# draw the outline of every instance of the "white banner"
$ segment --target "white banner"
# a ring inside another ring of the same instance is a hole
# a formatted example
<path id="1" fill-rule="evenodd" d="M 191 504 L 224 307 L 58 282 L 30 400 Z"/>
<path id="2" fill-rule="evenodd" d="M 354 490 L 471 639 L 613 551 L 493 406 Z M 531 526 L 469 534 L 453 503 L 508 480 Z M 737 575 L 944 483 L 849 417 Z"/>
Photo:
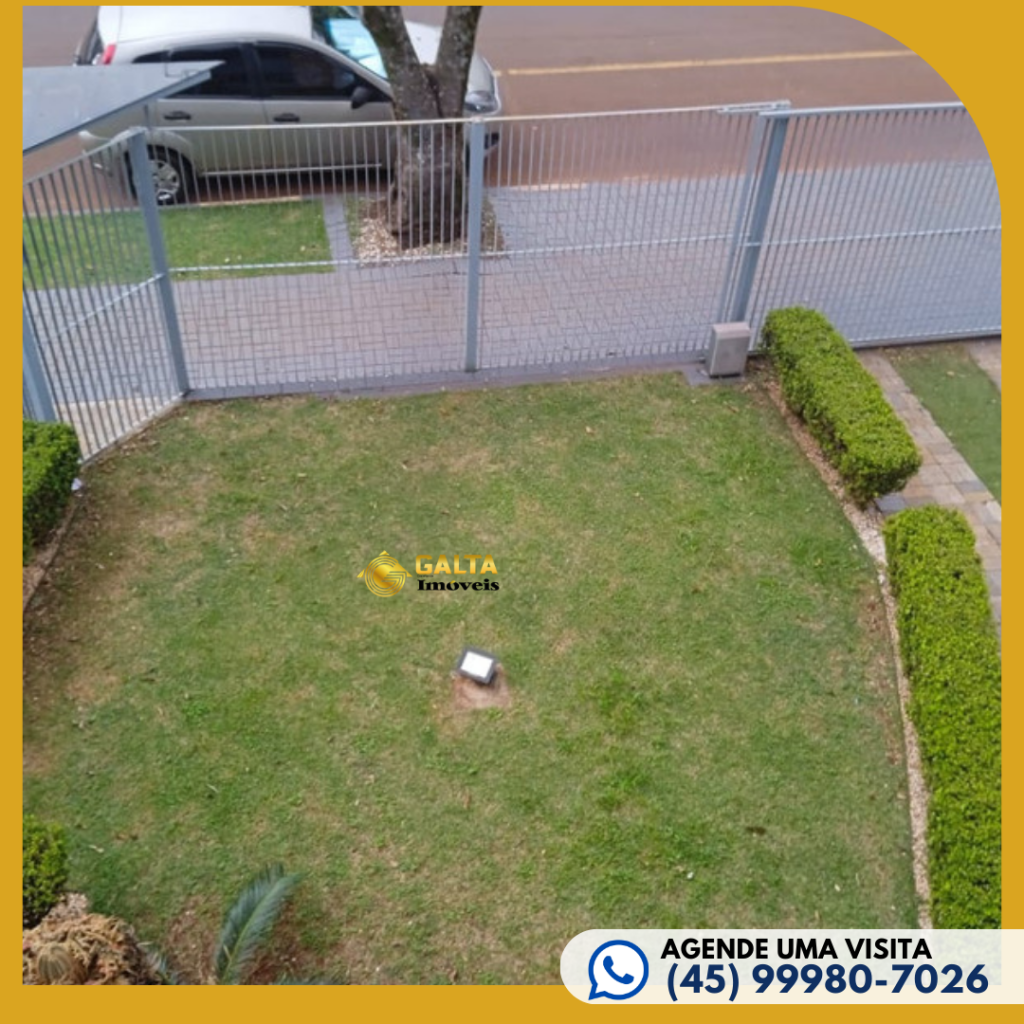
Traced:
<path id="1" fill-rule="evenodd" d="M 561 977 L 568 990 L 581 1001 L 599 1005 L 634 1003 L 724 1004 L 791 1003 L 943 1003 L 980 1004 L 1024 1002 L 1024 931 L 914 930 L 721 930 L 691 931 L 607 929 L 582 932 L 567 943 L 561 958 Z"/>

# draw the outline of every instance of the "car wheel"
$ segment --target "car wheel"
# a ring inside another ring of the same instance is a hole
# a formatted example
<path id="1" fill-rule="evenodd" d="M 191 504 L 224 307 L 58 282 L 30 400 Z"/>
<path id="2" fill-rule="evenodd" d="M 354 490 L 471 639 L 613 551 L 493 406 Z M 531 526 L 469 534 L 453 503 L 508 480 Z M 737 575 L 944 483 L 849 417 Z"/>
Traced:
<path id="1" fill-rule="evenodd" d="M 190 161 L 174 150 L 162 147 L 148 147 L 148 151 L 151 177 L 158 206 L 167 206 L 176 205 L 185 202 L 195 194 L 195 177 Z M 134 179 L 131 174 L 129 165 L 129 181 L 133 196 L 136 194 Z"/>

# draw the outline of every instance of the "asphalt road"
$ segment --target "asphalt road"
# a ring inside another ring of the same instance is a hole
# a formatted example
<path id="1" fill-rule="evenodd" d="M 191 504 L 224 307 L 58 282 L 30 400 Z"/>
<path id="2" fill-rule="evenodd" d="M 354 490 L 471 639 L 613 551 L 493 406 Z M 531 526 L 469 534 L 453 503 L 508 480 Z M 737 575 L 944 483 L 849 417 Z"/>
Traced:
<path id="1" fill-rule="evenodd" d="M 524 7 L 486 6 L 479 30 L 479 48 L 501 73 L 507 114 L 528 114 L 637 109 L 787 99 L 800 106 L 956 100 L 953 91 L 931 67 L 891 37 L 867 25 L 833 13 L 798 7 Z M 444 7 L 407 7 L 405 16 L 440 25 Z M 847 59 L 849 54 L 872 54 L 858 59 Z"/>
<path id="2" fill-rule="evenodd" d="M 784 99 L 801 106 L 955 100 L 955 94 L 929 65 L 884 33 L 852 19 L 819 10 L 794 7 L 523 7 L 487 6 L 479 30 L 479 47 L 499 73 L 506 114 L 525 115 L 646 109 Z M 66 65 L 96 11 L 93 7 L 23 6 L 23 65 Z M 25 176 L 79 153 L 73 139 L 26 160 Z M 441 24 L 445 7 L 406 7 L 406 17 Z"/>
<path id="3" fill-rule="evenodd" d="M 797 106 L 948 100 L 956 97 L 940 76 L 897 41 L 870 26 L 836 14 L 798 7 L 511 7 L 486 6 L 479 31 L 479 48 L 502 74 L 508 113 L 531 114 L 630 109 L 788 98 Z M 23 66 L 67 65 L 96 8 L 25 6 L 23 10 Z M 444 7 L 406 7 L 406 17 L 441 24 Z M 850 53 L 871 55 L 849 59 Z"/>

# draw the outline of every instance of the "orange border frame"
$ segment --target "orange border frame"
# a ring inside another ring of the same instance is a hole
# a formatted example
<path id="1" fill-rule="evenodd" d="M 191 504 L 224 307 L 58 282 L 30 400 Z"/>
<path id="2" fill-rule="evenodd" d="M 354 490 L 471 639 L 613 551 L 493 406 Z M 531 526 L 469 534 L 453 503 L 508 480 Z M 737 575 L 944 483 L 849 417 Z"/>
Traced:
<path id="1" fill-rule="evenodd" d="M 100 1017 L 105 1021 L 143 1016 L 148 1020 L 173 1020 L 183 1015 L 207 1017 L 232 1007 L 252 1020 L 276 1020 L 284 1013 L 385 1019 L 514 1021 L 575 1020 L 595 1011 L 575 1000 L 562 986 L 511 987 L 415 987 L 142 989 L 137 995 L 105 989 L 106 994 L 22 988 L 13 946 L 16 910 L 16 836 L 20 803 L 20 706 L 16 706 L 19 637 L 13 581 L 18 541 L 16 490 L 12 486 L 3 506 L 3 554 L 11 572 L 11 590 L 3 595 L 4 662 L 10 669 L 0 726 L 4 734 L 4 823 L 3 868 L 11 880 L 3 891 L 3 920 L 10 923 L 10 955 L 2 958 L 3 989 L 18 989 L 9 1007 L 27 1019 L 50 1019 L 67 1013 L 79 1020 Z M 834 12 L 874 25 L 920 55 L 942 75 L 971 112 L 992 156 L 1001 190 L 1003 214 L 1009 228 L 1004 255 L 1013 281 L 1021 247 L 1013 227 L 1017 220 L 1019 171 L 1012 161 L 1020 148 L 1018 86 L 1010 78 L 1020 58 L 1018 37 L 1009 18 L 996 17 L 991 6 L 977 5 L 971 12 L 945 0 L 895 3 L 878 0 L 836 0 L 830 3 L 800 5 Z M 1012 743 L 1011 727 L 1024 721 L 1020 690 L 1012 684 L 1004 689 L 1004 927 L 1024 929 L 1024 879 L 1008 867 L 1024 862 L 1020 810 L 1023 743 Z M 17 372 L 12 342 L 5 351 L 3 380 L 11 405 L 3 404 L 3 459 L 6 473 L 13 477 L 20 458 L 15 398 Z M 1012 530 L 1005 552 L 1004 657 L 1009 667 L 1019 663 L 1020 654 L 1014 629 L 1018 555 Z M 4 224 L 12 231 L 1 258 L 13 271 L 3 282 L 9 327 L 15 331 L 14 236 L 20 229 L 20 210 L 15 210 L 13 172 L 7 168 L 4 177 Z M 713 1008 L 637 1007 L 626 1010 L 650 1019 L 651 1015 L 737 1013 L 744 1017 L 792 1015 L 792 1008 L 774 1007 Z M 873 1007 L 872 1016 L 895 1019 L 897 1014 L 928 1014 L 931 1022 L 952 1019 L 959 1007 Z M 1012 293 L 1006 305 L 1005 329 L 1011 336 L 1021 306 Z M 1015 508 L 1017 482 L 1011 473 L 1004 482 L 1004 507 Z M 1011 344 L 1004 352 L 1011 388 L 1020 358 Z M 1020 421 L 1011 402 L 1006 415 L 1010 451 Z M 831 1009 L 829 1017 L 853 1020 L 859 1008 L 848 1006 Z M 21 42 L 21 25 L 15 27 L 13 9 L 5 8 L 1 16 Z M 13 89 L 17 66 L 12 60 L 4 74 Z M 820 1013 L 819 1007 L 807 1007 L 796 1014 Z M 987 1015 L 1014 1011 L 991 1007 Z"/>

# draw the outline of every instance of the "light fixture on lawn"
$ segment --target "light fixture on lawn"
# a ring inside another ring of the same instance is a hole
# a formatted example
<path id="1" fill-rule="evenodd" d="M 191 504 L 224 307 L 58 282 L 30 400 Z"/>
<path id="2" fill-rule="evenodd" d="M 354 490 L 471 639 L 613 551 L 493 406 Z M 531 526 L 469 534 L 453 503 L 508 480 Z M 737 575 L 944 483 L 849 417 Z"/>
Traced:
<path id="1" fill-rule="evenodd" d="M 481 684 L 488 685 L 493 681 L 497 664 L 497 659 L 494 655 L 478 649 L 466 647 L 460 656 L 456 669 L 458 673 Z"/>

